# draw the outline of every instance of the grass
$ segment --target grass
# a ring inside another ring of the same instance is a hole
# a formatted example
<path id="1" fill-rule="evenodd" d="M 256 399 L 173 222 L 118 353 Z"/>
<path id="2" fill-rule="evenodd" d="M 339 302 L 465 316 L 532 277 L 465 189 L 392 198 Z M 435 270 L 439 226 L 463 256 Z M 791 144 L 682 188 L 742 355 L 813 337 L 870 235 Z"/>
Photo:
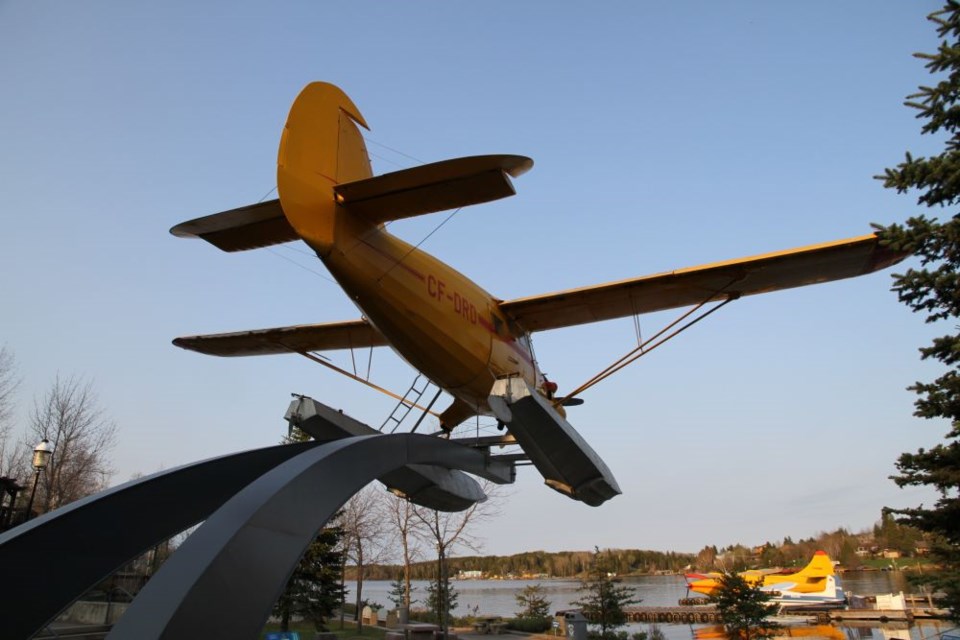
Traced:
<path id="1" fill-rule="evenodd" d="M 363 638 L 373 640 L 382 640 L 386 631 L 384 628 L 370 625 L 363 625 L 362 633 L 358 634 L 355 622 L 345 621 L 342 629 L 338 618 L 328 621 L 327 628 L 340 639 L 346 640 L 356 638 Z M 312 640 L 316 632 L 313 623 L 308 621 L 290 623 L 290 630 L 299 632 L 302 640 Z M 280 630 L 280 624 L 268 623 L 259 637 L 264 638 L 268 632 L 275 632 Z"/>
<path id="2" fill-rule="evenodd" d="M 935 567 L 928 558 L 920 557 L 888 559 L 879 558 L 863 559 L 863 565 L 873 569 L 888 569 L 895 566 L 898 570 L 918 570 L 918 568 L 929 569 L 933 569 Z"/>

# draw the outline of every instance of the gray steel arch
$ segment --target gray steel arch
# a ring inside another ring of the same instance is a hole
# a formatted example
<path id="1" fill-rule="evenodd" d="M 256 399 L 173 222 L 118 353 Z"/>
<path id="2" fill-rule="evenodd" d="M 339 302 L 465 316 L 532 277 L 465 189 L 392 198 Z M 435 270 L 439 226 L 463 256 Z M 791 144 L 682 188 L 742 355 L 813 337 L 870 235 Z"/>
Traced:
<path id="1" fill-rule="evenodd" d="M 431 464 L 485 475 L 486 456 L 482 452 L 434 437 L 414 434 L 399 434 L 355 437 L 327 443 L 297 455 L 248 485 L 207 519 L 153 577 L 107 637 L 112 640 L 179 639 L 189 637 L 236 639 L 257 637 L 290 574 L 313 537 L 347 499 L 366 484 L 388 472 L 408 464 Z"/>
<path id="2" fill-rule="evenodd" d="M 245 486 L 279 464 L 323 444 L 317 441 L 248 451 L 199 462 L 139 479 L 86 498 L 44 515 L 0 535 L 0 602 L 6 614 L 0 624 L 0 636 L 13 639 L 28 638 L 39 631 L 77 598 L 129 561 L 160 542 L 206 518 Z"/>

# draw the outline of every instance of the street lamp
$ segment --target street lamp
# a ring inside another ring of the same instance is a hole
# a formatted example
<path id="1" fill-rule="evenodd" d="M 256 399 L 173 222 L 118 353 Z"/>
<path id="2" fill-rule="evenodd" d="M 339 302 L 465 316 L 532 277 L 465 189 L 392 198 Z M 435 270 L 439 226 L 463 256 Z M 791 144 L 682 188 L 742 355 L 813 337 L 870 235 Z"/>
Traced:
<path id="1" fill-rule="evenodd" d="M 45 437 L 34 449 L 33 454 L 32 465 L 35 470 L 35 476 L 33 485 L 27 507 L 26 514 L 27 519 L 31 518 L 33 504 L 40 474 L 48 464 L 53 452 L 53 447 Z"/>

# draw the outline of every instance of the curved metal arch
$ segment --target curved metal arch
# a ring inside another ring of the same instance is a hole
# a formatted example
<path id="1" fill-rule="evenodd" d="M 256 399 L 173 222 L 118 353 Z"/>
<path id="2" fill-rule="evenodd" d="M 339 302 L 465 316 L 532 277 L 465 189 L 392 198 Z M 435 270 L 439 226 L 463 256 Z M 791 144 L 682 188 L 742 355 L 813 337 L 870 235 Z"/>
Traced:
<path id="1" fill-rule="evenodd" d="M 232 639 L 257 637 L 295 566 L 316 533 L 353 493 L 383 474 L 408 464 L 432 464 L 476 473 L 484 471 L 484 453 L 444 440 L 415 433 L 355 437 L 327 443 L 302 453 L 281 464 L 244 488 L 207 519 L 149 582 L 109 635 L 110 640 L 195 637 Z"/>
<path id="2" fill-rule="evenodd" d="M 314 442 L 280 445 L 223 456 L 194 463 L 126 483 L 52 511 L 0 535 L 0 562 L 3 578 L 0 582 L 0 601 L 5 611 L 16 613 L 4 616 L 2 636 L 6 638 L 29 638 L 39 631 L 77 598 L 132 559 L 159 543 L 205 519 L 245 486 L 279 464 L 321 444 Z"/>

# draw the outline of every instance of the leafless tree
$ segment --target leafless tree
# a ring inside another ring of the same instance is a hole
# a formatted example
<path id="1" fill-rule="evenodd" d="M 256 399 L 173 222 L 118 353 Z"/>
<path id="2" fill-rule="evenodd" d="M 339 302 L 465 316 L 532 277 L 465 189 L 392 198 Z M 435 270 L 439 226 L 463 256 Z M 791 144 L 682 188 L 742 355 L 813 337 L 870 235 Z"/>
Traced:
<path id="1" fill-rule="evenodd" d="M 411 588 L 410 567 L 417 554 L 417 542 L 422 538 L 415 535 L 415 529 L 419 526 L 423 526 L 422 520 L 415 516 L 412 503 L 404 498 L 386 492 L 382 505 L 384 515 L 383 520 L 392 524 L 401 547 L 404 570 L 403 578 L 404 590 L 402 600 L 403 606 L 409 611 L 411 604 Z"/>
<path id="2" fill-rule="evenodd" d="M 107 455 L 115 444 L 116 426 L 105 414 L 90 382 L 74 375 L 65 379 L 58 376 L 41 401 L 36 399 L 28 427 L 29 434 L 37 440 L 47 439 L 54 449 L 46 470 L 41 474 L 35 504 L 39 506 L 41 512 L 49 511 L 103 489 L 112 474 Z"/>
<path id="3" fill-rule="evenodd" d="M 16 364 L 13 352 L 5 345 L 0 348 L 0 435 L 7 435 L 11 426 L 11 420 L 15 404 L 14 395 L 19 384 L 19 380 L 16 374 Z"/>
<path id="4" fill-rule="evenodd" d="M 363 603 L 362 592 L 365 564 L 380 562 L 388 549 L 387 536 L 389 529 L 383 526 L 380 509 L 378 504 L 382 497 L 383 488 L 378 484 L 370 484 L 350 498 L 343 507 L 340 521 L 343 532 L 343 538 L 346 555 L 356 566 L 356 588 L 355 599 L 357 611 L 357 635 L 362 633 L 362 613 Z"/>
<path id="5" fill-rule="evenodd" d="M 445 572 L 445 558 L 458 547 L 463 547 L 476 552 L 480 551 L 482 541 L 471 531 L 470 526 L 495 517 L 499 512 L 499 506 L 496 499 L 501 492 L 500 487 L 488 481 L 481 481 L 482 488 L 488 499 L 476 503 L 462 512 L 441 512 L 412 504 L 413 515 L 422 523 L 423 527 L 417 528 L 415 534 L 425 542 L 434 546 L 437 550 L 438 560 L 437 593 L 441 594 L 446 587 Z M 448 611 L 439 611 L 440 623 L 446 638 L 448 630 Z M 441 597 L 439 602 L 445 602 L 446 598 Z"/>
<path id="6" fill-rule="evenodd" d="M 15 406 L 15 395 L 20 382 L 17 372 L 14 354 L 5 344 L 0 350 L 0 476 L 19 477 L 18 460 L 14 452 L 20 448 L 12 440 L 13 418 Z"/>

